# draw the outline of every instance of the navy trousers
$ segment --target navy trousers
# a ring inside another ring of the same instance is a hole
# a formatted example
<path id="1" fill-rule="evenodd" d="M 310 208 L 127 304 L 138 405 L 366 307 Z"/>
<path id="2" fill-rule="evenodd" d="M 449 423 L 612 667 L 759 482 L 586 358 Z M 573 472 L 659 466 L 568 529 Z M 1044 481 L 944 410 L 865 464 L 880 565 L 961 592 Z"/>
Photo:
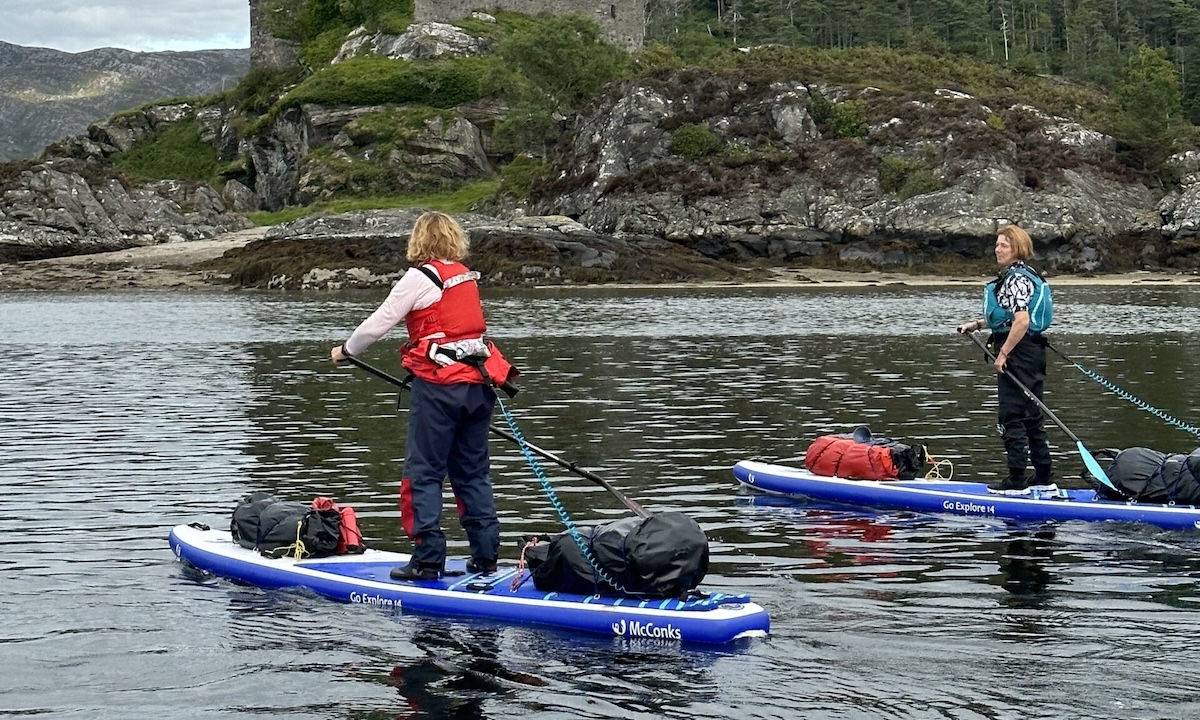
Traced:
<path id="1" fill-rule="evenodd" d="M 400 496 L 401 518 L 406 534 L 415 542 L 411 560 L 421 568 L 443 569 L 446 557 L 446 540 L 441 524 L 443 480 L 448 478 L 456 499 L 459 518 L 469 540 L 471 556 L 478 561 L 495 562 L 499 551 L 499 526 L 490 477 L 488 430 L 495 401 L 494 391 L 481 384 L 464 383 L 440 385 L 416 378 L 412 383 L 405 461 Z"/>
<path id="2" fill-rule="evenodd" d="M 998 375 L 997 387 L 999 408 L 998 417 L 1006 453 L 1009 476 L 1014 479 L 1025 479 L 1027 465 L 1032 461 L 1036 482 L 1049 481 L 1052 471 L 1052 464 L 1048 438 L 1041 410 L 1033 400 L 1029 399 L 1009 376 L 1014 376 L 1041 401 L 1046 373 L 1046 348 L 1039 340 L 1026 336 L 1013 350 L 1006 363 L 1006 374 Z M 1003 343 L 1003 338 L 997 335 L 996 349 Z"/>

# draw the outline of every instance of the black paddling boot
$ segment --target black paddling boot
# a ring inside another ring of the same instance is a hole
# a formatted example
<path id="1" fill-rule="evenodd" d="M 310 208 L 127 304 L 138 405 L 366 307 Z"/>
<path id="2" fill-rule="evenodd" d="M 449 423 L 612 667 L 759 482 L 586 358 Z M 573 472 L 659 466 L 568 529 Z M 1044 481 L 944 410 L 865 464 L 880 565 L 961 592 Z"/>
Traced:
<path id="1" fill-rule="evenodd" d="M 424 566 L 419 563 L 411 562 L 406 565 L 391 570 L 389 574 L 392 580 L 415 581 L 420 581 L 435 580 L 439 579 L 441 572 L 438 568 L 429 566 Z"/>

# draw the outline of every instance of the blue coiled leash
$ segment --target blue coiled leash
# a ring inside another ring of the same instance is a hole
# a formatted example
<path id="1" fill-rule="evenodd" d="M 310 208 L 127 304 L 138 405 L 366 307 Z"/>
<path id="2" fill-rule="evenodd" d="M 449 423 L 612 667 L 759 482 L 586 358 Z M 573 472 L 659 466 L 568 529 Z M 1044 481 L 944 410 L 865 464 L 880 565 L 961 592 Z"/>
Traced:
<path id="1" fill-rule="evenodd" d="M 513 416 L 497 393 L 497 402 L 505 419 L 527 462 L 542 486 L 544 491 L 568 532 L 591 567 L 596 578 L 623 594 L 629 594 L 627 590 L 607 573 L 595 559 L 588 544 L 569 515 L 530 447 L 520 431 Z"/>
<path id="2" fill-rule="evenodd" d="M 1200 438 L 1200 428 L 1184 422 L 1164 411 L 1151 405 L 1143 400 L 1126 391 L 1097 373 L 1086 368 L 1065 355 L 1047 341 L 1047 346 L 1064 360 L 1072 365 L 1082 373 L 1118 397 L 1172 425 L 1181 429 L 1195 436 Z"/>
<path id="3" fill-rule="evenodd" d="M 521 435 L 511 414 L 500 399 L 500 394 L 496 393 L 497 400 L 512 432 L 507 432 L 493 425 L 489 425 L 489 431 L 518 445 L 569 532 L 595 573 L 595 577 L 610 585 L 619 592 L 629 594 L 625 588 L 614 580 L 599 567 L 589 548 L 554 491 L 534 455 L 538 455 L 555 463 L 578 475 L 594 482 L 608 491 L 624 504 L 630 511 L 642 518 L 647 518 L 651 515 L 636 502 L 630 499 L 602 478 L 526 441 Z M 346 360 L 353 365 L 405 390 L 411 391 L 410 384 L 355 357 L 347 355 Z"/>

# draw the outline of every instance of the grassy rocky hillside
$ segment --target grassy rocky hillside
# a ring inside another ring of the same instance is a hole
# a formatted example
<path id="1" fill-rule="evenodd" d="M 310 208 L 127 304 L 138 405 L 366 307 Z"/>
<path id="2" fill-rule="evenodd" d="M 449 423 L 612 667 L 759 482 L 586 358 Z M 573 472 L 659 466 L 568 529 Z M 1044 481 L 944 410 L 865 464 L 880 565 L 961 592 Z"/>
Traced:
<path id="1" fill-rule="evenodd" d="M 531 18 L 505 12 L 434 29 L 410 27 L 403 0 L 376 0 L 374 7 L 393 9 L 373 17 L 356 15 L 357 27 L 333 18 L 304 32 L 293 28 L 307 71 L 250 74 L 237 88 L 205 103 L 220 110 L 242 144 L 223 138 L 216 150 L 222 178 L 238 179 L 258 192 L 259 209 L 278 213 L 265 221 L 289 219 L 313 209 L 384 207 L 444 193 L 452 206 L 471 205 L 486 197 L 521 202 L 534 187 L 561 173 L 555 167 L 577 126 L 620 81 L 673 83 L 707 75 L 724 77 L 718 84 L 745 83 L 755 89 L 782 80 L 830 88 L 804 110 L 821 125 L 821 138 L 869 142 L 867 125 L 908 101 L 932 100 L 937 92 L 959 92 L 998 103 L 989 122 L 1003 134 L 1001 112 L 1020 102 L 1114 137 L 1112 163 L 1151 183 L 1171 178 L 1163 166 L 1166 156 L 1191 143 L 1193 129 L 1168 107 L 1158 110 L 1149 96 L 1157 87 L 1132 74 L 1129 83 L 1147 90 L 1120 102 L 1102 88 L 1017 72 L 965 56 L 876 48 L 837 50 L 767 47 L 735 50 L 712 38 L 704 47 L 693 36 L 683 48 L 654 43 L 632 56 L 601 43 L 596 28 L 575 18 Z M 684 127 L 671 152 L 684 161 L 723 154 L 705 150 L 704 113 L 730 98 L 720 89 L 683 113 L 666 111 L 656 122 L 671 134 Z M 1022 152 L 1032 180 L 1055 171 L 1054 159 L 1034 147 Z M 897 166 L 890 169 L 909 193 L 921 188 L 920 170 Z M 141 153 L 152 165 L 157 137 L 150 136 Z M 173 138 L 164 144 L 161 166 L 169 168 Z M 707 128 L 727 137 L 736 136 L 738 128 Z"/>
<path id="2" fill-rule="evenodd" d="M 249 67 L 249 51 L 244 49 L 143 53 L 107 48 L 78 53 L 68 53 L 50 49 L 25 47 L 0 42 L 0 124 L 5 130 L 0 136 L 0 161 L 32 157 L 53 141 L 85 131 L 89 123 L 105 119 L 117 112 L 166 98 L 209 95 L 236 85 Z"/>
<path id="3" fill-rule="evenodd" d="M 46 149 L 57 172 L 69 168 L 91 186 L 155 187 L 154 195 L 180 197 L 179 215 L 205 210 L 205 229 L 229 208 L 280 228 L 253 250 L 253 273 L 225 267 L 248 284 L 284 285 L 318 267 L 350 272 L 366 261 L 371 238 L 403 234 L 403 216 L 354 215 L 357 229 L 299 224 L 289 239 L 287 225 L 305 216 L 417 206 L 488 215 L 503 222 L 478 222 L 472 238 L 500 238 L 493 251 L 514 265 L 504 275 L 530 282 L 620 280 L 621 253 L 670 251 L 675 259 L 847 267 L 914 267 L 965 259 L 982 269 L 997 223 L 1018 221 L 1035 231 L 1052 270 L 1077 272 L 1195 266 L 1200 225 L 1200 154 L 1195 153 L 1195 129 L 1184 118 L 1174 66 L 1157 50 L 1137 48 L 1110 89 L 1029 72 L 929 45 L 832 50 L 774 45 L 737 47 L 718 35 L 667 36 L 632 55 L 602 42 L 597 26 L 581 18 L 478 13 L 454 24 L 414 23 L 406 0 L 334 3 L 323 0 L 278 0 L 287 10 L 275 32 L 298 45 L 301 65 L 281 72 L 254 71 L 220 95 L 130 110 L 89 127 L 86 134 Z M 0 178 L 8 198 L 29 198 L 37 168 L 10 167 Z M 78 251 L 78 246 L 49 237 L 21 257 Z M 270 259 L 292 253 L 287 242 L 304 242 L 303 265 Z M 57 178 L 58 198 L 77 195 L 69 178 Z M 519 224 L 522 215 L 566 216 L 548 223 Z M 0 209 L 12 219 L 30 216 L 28 204 Z M 370 240 L 349 253 L 341 239 L 351 236 Z M 676 268 L 653 276 L 678 280 L 690 271 Z M 552 249 L 525 262 L 529 247 Z M 163 237 L 155 228 L 143 228 L 142 237 Z M 620 241 L 598 251 L 605 236 Z M 58 234 L 64 221 L 47 217 Z"/>

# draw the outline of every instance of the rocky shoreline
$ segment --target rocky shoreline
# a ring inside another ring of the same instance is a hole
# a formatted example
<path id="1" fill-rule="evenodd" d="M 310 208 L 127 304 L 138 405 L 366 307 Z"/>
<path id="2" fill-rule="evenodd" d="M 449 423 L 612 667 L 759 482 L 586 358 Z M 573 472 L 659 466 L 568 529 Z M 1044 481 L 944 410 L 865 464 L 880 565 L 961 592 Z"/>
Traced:
<path id="1" fill-rule="evenodd" d="M 1050 82 L 1039 109 L 982 82 L 979 97 L 952 87 L 930 87 L 926 76 L 910 84 L 836 85 L 808 60 L 773 45 L 750 50 L 746 63 L 650 72 L 610 84 L 575 116 L 561 118 L 557 143 L 496 138 L 518 98 L 501 93 L 447 94 L 463 101 L 430 114 L 403 101 L 352 105 L 317 91 L 304 103 L 251 108 L 241 100 L 169 101 L 124 112 L 46 148 L 39 158 L 0 166 L 0 264 L 0 289 L 195 287 L 333 291 L 387 287 L 405 266 L 403 245 L 414 211 L 388 210 L 299 218 L 200 261 L 170 258 L 178 249 L 251 227 L 250 214 L 352 198 L 412 196 L 499 182 L 475 207 L 490 216 L 455 213 L 472 236 L 471 264 L 494 286 L 706 283 L 943 283 L 988 276 L 996 230 L 1016 222 L 1035 238 L 1038 269 L 1051 277 L 1094 283 L 1120 272 L 1118 282 L 1185 282 L 1200 269 L 1200 150 L 1182 148 L 1162 161 L 1162 178 L 1128 159 L 1117 139 L 1080 123 L 1077 97 Z M 338 61 L 363 54 L 415 59 L 400 48 L 435 47 L 444 60 L 490 53 L 490 44 L 452 25 L 413 23 L 402 36 L 349 36 L 338 54 Z M 173 166 L 139 177 L 120 160 L 139 146 L 157 156 L 170 140 L 211 152 L 219 169 L 178 180 Z M 94 255 L 142 245 L 147 255 Z"/>
<path id="2" fill-rule="evenodd" d="M 191 291 L 222 292 L 247 288 L 232 280 L 228 267 L 237 267 L 236 259 L 251 245 L 264 240 L 270 229 L 253 228 L 220 235 L 212 239 L 162 243 L 108 252 L 0 264 L 0 292 L 52 291 L 57 292 L 99 291 Z M 851 271 L 819 268 L 743 267 L 739 276 L 654 282 L 644 280 L 605 282 L 606 287 L 635 287 L 684 288 L 704 286 L 759 287 L 812 287 L 935 286 L 980 285 L 988 275 L 940 275 L 911 271 Z M 1200 283 L 1200 274 L 1139 271 L 1122 273 L 1051 276 L 1054 286 L 1079 285 L 1178 285 Z M 323 289 L 343 290 L 355 287 L 353 282 L 332 287 L 327 284 Z M 361 288 L 383 287 L 383 282 L 362 283 Z M 396 274 L 402 271 L 403 261 L 394 264 Z M 524 286 L 543 286 L 535 281 Z M 561 282 L 543 284 L 563 287 Z"/>
<path id="3" fill-rule="evenodd" d="M 265 234 L 267 228 L 253 228 L 220 235 L 213 239 L 172 242 L 134 247 L 113 251 L 0 264 L 0 292 L 29 291 L 57 291 L 61 292 L 139 290 L 231 290 L 236 288 L 228 282 L 228 275 L 201 267 L 230 250 L 242 247 Z"/>

